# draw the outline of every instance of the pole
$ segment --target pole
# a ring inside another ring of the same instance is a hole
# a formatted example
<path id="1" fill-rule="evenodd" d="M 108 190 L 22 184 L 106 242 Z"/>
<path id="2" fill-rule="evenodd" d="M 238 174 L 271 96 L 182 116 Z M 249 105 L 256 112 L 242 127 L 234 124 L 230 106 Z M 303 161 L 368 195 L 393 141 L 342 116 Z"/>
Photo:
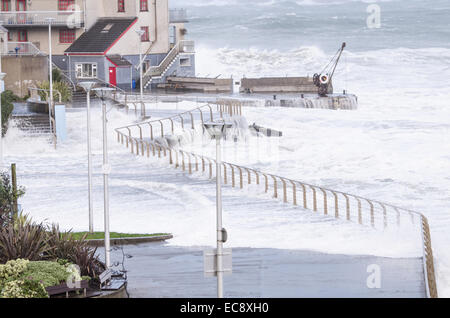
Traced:
<path id="1" fill-rule="evenodd" d="M 49 106 L 49 119 L 51 132 L 53 133 L 54 127 L 52 127 L 52 123 L 51 119 L 53 110 L 53 88 L 52 59 L 52 44 L 51 33 L 52 33 L 51 29 L 51 25 L 52 19 L 50 18 L 48 19 L 49 23 L 48 28 L 49 48 L 49 87 L 50 91 Z M 56 140 L 55 142 L 55 147 L 56 145 Z"/>
<path id="2" fill-rule="evenodd" d="M 110 268 L 110 240 L 109 217 L 109 191 L 108 176 L 110 171 L 108 161 L 107 136 L 107 128 L 106 109 L 106 105 L 105 101 L 102 102 L 103 124 L 103 171 L 104 193 L 104 220 L 105 242 L 105 262 L 107 269 Z"/>
<path id="3" fill-rule="evenodd" d="M 140 42 L 139 57 L 140 55 L 140 91 L 141 103 L 141 107 L 144 109 L 141 109 L 141 115 L 145 117 L 145 105 L 143 102 L 143 69 L 142 50 L 142 39 Z"/>
<path id="4" fill-rule="evenodd" d="M 220 137 L 216 136 L 216 193 L 217 225 L 217 298 L 223 298 L 223 269 L 222 258 L 223 250 L 222 227 L 222 202 L 221 183 L 222 179 L 221 174 L 221 144 Z"/>
<path id="5" fill-rule="evenodd" d="M 92 186 L 92 175 L 91 152 L 91 131 L 90 127 L 91 123 L 90 114 L 90 89 L 88 89 L 87 91 L 86 89 L 87 97 L 87 137 L 88 159 L 88 189 L 89 211 L 89 233 L 93 233 L 94 229 L 93 228 L 93 209 Z"/>
<path id="6" fill-rule="evenodd" d="M 3 92 L 0 89 L 0 171 L 3 167 L 3 132 L 2 115 L 2 111 L 1 96 Z M 3 53 L 4 52 L 1 52 L 0 59 L 0 73 L 3 73 L 1 72 L 2 66 L 1 61 Z M 3 81 L 3 79 L 0 80 L 0 85 L 2 85 Z"/>
<path id="7" fill-rule="evenodd" d="M 17 216 L 18 212 L 18 203 L 16 195 L 17 193 L 17 183 L 16 168 L 16 164 L 14 163 L 12 164 L 11 165 L 11 176 L 12 188 L 14 196 L 13 207 L 13 216 Z"/>

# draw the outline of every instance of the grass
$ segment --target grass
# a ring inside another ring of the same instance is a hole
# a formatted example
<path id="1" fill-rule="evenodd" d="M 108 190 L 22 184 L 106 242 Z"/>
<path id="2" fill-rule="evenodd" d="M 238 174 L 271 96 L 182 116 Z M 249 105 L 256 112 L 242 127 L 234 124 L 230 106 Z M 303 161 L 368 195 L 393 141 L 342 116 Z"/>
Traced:
<path id="1" fill-rule="evenodd" d="M 130 234 L 124 233 L 110 232 L 110 237 L 111 239 L 122 238 L 126 238 L 147 237 L 152 237 L 156 236 L 169 235 L 166 233 L 144 234 Z M 104 232 L 95 232 L 91 234 L 88 234 L 87 238 L 88 240 L 97 239 L 104 239 Z M 88 233 L 89 232 L 77 232 L 73 233 L 74 238 L 79 239 L 81 239 L 84 235 Z"/>

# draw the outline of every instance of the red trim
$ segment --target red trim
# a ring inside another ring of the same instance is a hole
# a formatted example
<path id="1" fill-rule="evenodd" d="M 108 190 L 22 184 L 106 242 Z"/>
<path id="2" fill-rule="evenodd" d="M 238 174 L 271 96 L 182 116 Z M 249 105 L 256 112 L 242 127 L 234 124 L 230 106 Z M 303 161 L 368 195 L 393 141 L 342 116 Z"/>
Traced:
<path id="1" fill-rule="evenodd" d="M 136 18 L 124 32 L 103 52 L 103 55 L 107 55 L 106 54 L 120 39 L 135 25 L 138 20 L 138 18 Z"/>
<path id="2" fill-rule="evenodd" d="M 103 54 L 101 53 L 84 53 L 80 52 L 82 53 L 65 53 L 66 55 L 81 56 L 103 56 Z"/>
<path id="3" fill-rule="evenodd" d="M 106 54 L 121 38 L 135 25 L 138 20 L 138 18 L 136 18 L 130 25 L 106 50 L 102 53 L 84 53 L 80 52 L 70 53 L 64 53 L 67 55 L 77 55 L 82 56 L 86 55 L 90 56 L 93 55 L 97 55 L 101 56 L 102 55 L 106 55 Z"/>
<path id="4" fill-rule="evenodd" d="M 106 56 L 106 59 L 116 67 L 118 67 L 118 65 L 114 63 L 111 59 Z"/>

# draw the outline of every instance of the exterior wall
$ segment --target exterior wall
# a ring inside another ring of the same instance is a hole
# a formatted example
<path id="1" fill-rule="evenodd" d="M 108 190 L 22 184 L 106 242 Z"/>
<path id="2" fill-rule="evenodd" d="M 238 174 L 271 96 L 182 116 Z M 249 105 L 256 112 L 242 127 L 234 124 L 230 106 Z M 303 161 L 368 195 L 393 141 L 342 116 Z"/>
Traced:
<path id="1" fill-rule="evenodd" d="M 107 68 L 106 64 L 109 63 L 104 56 L 68 56 L 68 70 L 69 76 L 74 83 L 85 81 L 94 81 L 97 79 L 82 79 L 76 78 L 75 69 L 75 65 L 78 63 L 97 63 L 97 78 L 101 80 L 105 80 L 105 77 L 109 81 L 109 76 L 105 72 Z"/>
<path id="2" fill-rule="evenodd" d="M 123 57 L 129 61 L 133 64 L 132 71 L 133 73 L 132 78 L 136 81 L 138 81 L 140 77 L 140 72 L 136 67 L 139 63 L 139 55 L 124 55 Z M 150 66 L 152 66 L 159 65 L 164 58 L 165 58 L 166 54 L 151 54 L 146 57 L 145 61 L 148 61 Z"/>
<path id="3" fill-rule="evenodd" d="M 106 81 L 104 82 L 109 82 L 109 68 L 111 67 L 115 67 L 116 69 L 116 74 L 117 86 L 123 89 L 127 89 L 128 90 L 132 88 L 132 67 L 130 66 L 116 66 L 107 59 L 106 58 L 105 69 L 105 75 L 108 77 L 102 80 Z"/>
<path id="4" fill-rule="evenodd" d="M 6 73 L 5 82 L 5 89 L 13 91 L 17 96 L 23 97 L 28 94 L 28 87 L 39 82 L 48 80 L 48 61 L 47 57 L 41 56 L 34 57 L 30 56 L 21 56 L 17 57 L 11 56 L 2 56 L 2 71 Z"/>
<path id="5" fill-rule="evenodd" d="M 49 52 L 48 37 L 48 28 L 42 28 L 34 27 L 28 29 L 28 42 L 32 42 L 35 46 L 43 52 L 47 53 Z M 60 43 L 59 32 L 61 28 L 57 27 L 52 27 L 52 53 L 56 55 L 63 55 L 65 51 L 72 43 Z M 10 29 L 11 38 L 10 42 L 18 42 L 18 34 L 19 28 Z M 83 29 L 76 29 L 76 39 L 83 33 Z"/>
<path id="6" fill-rule="evenodd" d="M 100 17 L 139 17 L 138 21 L 133 27 L 115 46 L 113 51 L 108 54 L 133 54 L 139 51 L 139 38 L 135 31 L 140 29 L 141 26 L 149 26 L 150 41 L 156 41 L 152 46 L 151 54 L 162 53 L 167 53 L 169 49 L 168 29 L 169 23 L 169 15 L 168 0 L 148 0 L 149 12 L 140 12 L 139 0 L 125 0 L 125 12 L 117 12 L 118 0 L 76 0 L 75 4 L 84 12 L 84 19 L 85 23 L 84 28 L 79 28 L 76 33 L 76 39 L 86 30 L 90 28 Z M 38 26 L 27 27 L 28 33 L 28 41 L 39 43 L 40 50 L 48 54 L 48 32 L 46 27 Z M 58 0 L 34 0 L 27 3 L 27 11 L 58 11 Z M 71 44 L 63 44 L 59 43 L 59 28 L 55 26 L 52 38 L 54 54 L 62 54 Z M 12 42 L 18 40 L 17 30 L 24 28 L 17 26 L 6 26 L 14 33 Z M 146 42 L 141 44 L 143 53 L 147 52 L 152 42 Z M 12 7 L 13 11 L 16 7 L 16 0 L 11 0 Z M 155 22 L 155 13 L 156 15 L 156 25 Z"/>
<path id="7" fill-rule="evenodd" d="M 27 11 L 57 11 L 58 9 L 58 1 L 56 0 L 33 0 L 31 1 L 27 1 Z M 83 9 L 85 0 L 75 0 L 75 5 L 79 6 L 82 11 Z M 12 7 L 10 11 L 15 11 L 16 9 L 16 0 L 11 0 L 11 3 Z M 90 2 L 90 0 L 86 1 Z"/>
<path id="8" fill-rule="evenodd" d="M 126 1 L 126 5 L 131 7 L 130 12 L 126 12 L 121 14 L 117 12 L 117 1 L 113 0 L 115 6 L 110 6 L 107 12 L 105 11 L 106 16 L 134 16 L 138 17 L 138 21 L 133 26 L 114 46 L 107 54 L 120 54 L 125 55 L 134 54 L 140 50 L 141 46 L 140 37 L 137 35 L 136 30 L 140 30 L 142 26 L 149 26 L 150 40 L 149 42 L 142 42 L 142 53 L 146 53 L 152 44 L 150 54 L 168 53 L 169 49 L 169 17 L 168 0 L 154 0 L 149 0 L 149 12 L 139 12 L 138 1 L 140 0 L 130 0 Z M 155 23 L 155 13 L 156 15 L 156 26 Z M 155 9 L 155 1 L 156 1 L 156 12 Z M 136 12 L 136 5 L 138 10 Z M 134 14 L 129 14 L 134 12 Z"/>
<path id="9" fill-rule="evenodd" d="M 185 39 L 185 35 L 183 30 L 185 30 L 185 24 L 183 23 L 170 23 L 170 27 L 174 26 L 176 31 L 175 32 L 175 44 L 180 41 Z"/>

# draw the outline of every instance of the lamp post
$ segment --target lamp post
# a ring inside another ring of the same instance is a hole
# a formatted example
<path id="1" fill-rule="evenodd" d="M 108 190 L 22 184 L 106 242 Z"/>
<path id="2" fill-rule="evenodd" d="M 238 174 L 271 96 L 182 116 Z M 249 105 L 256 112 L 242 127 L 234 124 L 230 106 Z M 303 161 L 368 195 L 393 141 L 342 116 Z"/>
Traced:
<path id="1" fill-rule="evenodd" d="M 139 37 L 139 59 L 140 79 L 140 92 L 141 106 L 142 108 L 143 102 L 143 69 L 142 50 L 142 36 L 143 36 L 145 32 L 142 30 L 139 29 L 135 31 L 138 35 Z M 144 116 L 145 116 L 145 105 L 141 111 L 141 115 Z"/>
<path id="2" fill-rule="evenodd" d="M 3 133 L 2 116 L 1 111 L 2 107 L 1 102 L 1 93 L 3 92 L 0 92 L 0 170 L 3 166 Z M 6 75 L 6 73 L 2 73 L 0 68 L 0 82 L 2 82 L 4 79 Z M 0 63 L 0 67 L 1 69 L 1 65 Z M 1 83 L 0 84 L 1 86 Z"/>
<path id="3" fill-rule="evenodd" d="M 110 259 L 110 240 L 109 217 L 109 188 L 108 177 L 111 171 L 108 159 L 107 132 L 106 103 L 104 99 L 111 96 L 111 92 L 115 89 L 106 87 L 99 88 L 93 89 L 98 97 L 102 100 L 102 111 L 103 133 L 103 166 L 102 168 L 103 172 L 104 194 L 104 222 L 105 244 L 105 263 L 108 270 L 111 266 Z"/>
<path id="4" fill-rule="evenodd" d="M 49 17 L 44 20 L 48 22 L 48 32 L 49 52 L 49 88 L 50 92 L 49 103 L 49 116 L 50 128 L 53 133 L 53 130 L 51 118 L 53 109 L 53 79 L 52 68 L 53 70 L 52 63 L 52 41 L 51 34 L 52 36 L 52 31 L 51 26 L 52 28 L 52 22 L 56 19 L 52 17 Z M 56 142 L 55 145 L 56 147 Z"/>
<path id="5" fill-rule="evenodd" d="M 90 125 L 91 127 L 90 118 L 90 92 L 92 88 L 97 82 L 82 82 L 78 84 L 86 91 L 87 95 L 87 139 L 88 161 L 88 190 L 89 212 L 89 233 L 93 233 L 94 229 L 93 228 L 93 215 L 92 180 L 92 173 L 91 138 L 91 132 Z"/>
<path id="6" fill-rule="evenodd" d="M 222 198 L 221 187 L 222 183 L 221 168 L 222 163 L 221 160 L 221 140 L 225 134 L 227 129 L 231 128 L 232 125 L 223 121 L 219 122 L 215 122 L 205 123 L 204 126 L 205 130 L 209 133 L 212 138 L 216 140 L 216 214 L 217 244 L 216 264 L 217 264 L 216 272 L 217 276 L 217 298 L 223 298 L 223 243 L 225 243 L 227 239 L 226 231 L 222 225 Z"/>

